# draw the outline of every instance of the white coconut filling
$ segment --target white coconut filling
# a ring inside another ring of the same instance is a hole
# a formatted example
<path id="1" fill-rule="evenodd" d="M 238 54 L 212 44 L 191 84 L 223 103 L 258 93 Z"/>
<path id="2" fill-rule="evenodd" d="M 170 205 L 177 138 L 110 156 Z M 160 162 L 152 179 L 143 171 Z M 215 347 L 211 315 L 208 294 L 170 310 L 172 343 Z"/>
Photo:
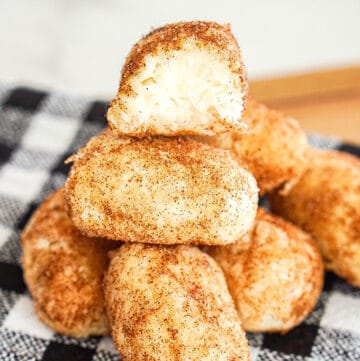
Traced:
<path id="1" fill-rule="evenodd" d="M 147 127 L 156 126 L 156 128 L 162 127 L 166 130 L 175 130 L 179 128 L 206 128 L 215 120 L 220 118 L 234 124 L 238 124 L 243 108 L 243 95 L 239 75 L 234 73 L 230 70 L 228 62 L 223 60 L 215 51 L 212 52 L 206 49 L 190 48 L 161 54 L 154 56 L 149 54 L 145 59 L 145 65 L 140 74 L 131 79 L 131 85 L 137 96 L 125 97 L 125 105 L 127 109 L 122 116 L 122 120 L 129 124 L 130 128 L 143 125 Z"/>

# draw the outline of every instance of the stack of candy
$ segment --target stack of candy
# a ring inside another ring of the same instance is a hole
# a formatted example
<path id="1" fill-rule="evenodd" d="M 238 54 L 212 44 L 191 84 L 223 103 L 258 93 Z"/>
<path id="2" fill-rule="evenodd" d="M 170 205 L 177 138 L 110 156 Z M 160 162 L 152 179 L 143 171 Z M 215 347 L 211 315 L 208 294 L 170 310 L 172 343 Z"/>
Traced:
<path id="1" fill-rule="evenodd" d="M 108 127 L 69 159 L 73 164 L 64 187 L 53 194 L 37 209 L 22 236 L 24 274 L 39 318 L 57 332 L 75 337 L 110 334 L 123 360 L 249 360 L 249 350 L 244 331 L 265 332 L 286 332 L 297 325 L 310 313 L 317 301 L 323 285 L 323 264 L 318 245 L 327 267 L 356 285 L 360 285 L 359 210 L 360 198 L 360 165 L 357 159 L 339 153 L 314 150 L 309 147 L 304 133 L 297 121 L 248 98 L 246 72 L 239 47 L 229 27 L 210 22 L 186 22 L 167 25 L 151 32 L 134 46 L 124 64 L 118 93 L 107 112 Z M 268 195 L 274 210 L 298 226 L 258 208 L 258 192 Z"/>

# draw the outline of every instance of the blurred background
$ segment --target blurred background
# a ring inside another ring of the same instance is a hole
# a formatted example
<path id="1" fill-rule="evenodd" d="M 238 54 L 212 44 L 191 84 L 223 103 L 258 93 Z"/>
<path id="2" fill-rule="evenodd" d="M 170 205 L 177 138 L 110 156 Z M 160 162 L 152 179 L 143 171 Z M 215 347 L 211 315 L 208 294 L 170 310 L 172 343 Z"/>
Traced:
<path id="1" fill-rule="evenodd" d="M 295 1 L 279 0 L 269 1 L 261 0 L 184 1 L 172 2 L 163 0 L 141 1 L 118 0 L 0 0 L 0 35 L 1 39 L 0 80 L 11 81 L 24 85 L 87 95 L 106 100 L 112 99 L 116 92 L 122 64 L 132 45 L 152 28 L 171 22 L 183 20 L 212 20 L 222 23 L 231 23 L 233 31 L 242 49 L 251 84 L 251 92 L 254 97 L 276 108 L 284 110 L 298 118 L 307 130 L 337 135 L 360 144 L 360 0 L 309 0 Z"/>

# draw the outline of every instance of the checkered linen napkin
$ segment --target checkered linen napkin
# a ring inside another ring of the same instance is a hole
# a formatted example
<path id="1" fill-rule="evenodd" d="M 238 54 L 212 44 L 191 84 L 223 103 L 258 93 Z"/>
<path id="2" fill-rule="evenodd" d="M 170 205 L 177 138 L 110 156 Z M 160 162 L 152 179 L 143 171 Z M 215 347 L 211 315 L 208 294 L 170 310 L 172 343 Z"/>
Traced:
<path id="1" fill-rule="evenodd" d="M 21 232 L 33 211 L 47 195 L 64 183 L 69 167 L 62 162 L 85 143 L 89 137 L 99 132 L 106 124 L 104 117 L 107 103 L 53 92 L 52 93 L 0 83 L 0 360 L 89 361 L 121 360 L 109 337 L 96 337 L 78 340 L 56 334 L 37 320 L 30 298 L 23 280 L 20 259 L 21 252 L 19 240 Z M 326 276 L 325 288 L 315 309 L 303 323 L 285 335 L 273 334 L 248 334 L 253 360 L 309 360 L 329 361 L 360 360 L 360 289 L 356 289 L 329 272 Z M 350 152 L 360 156 L 360 148 L 345 144 L 335 139 L 318 136 L 310 136 L 310 142 L 316 146 L 326 148 L 335 148 Z"/>

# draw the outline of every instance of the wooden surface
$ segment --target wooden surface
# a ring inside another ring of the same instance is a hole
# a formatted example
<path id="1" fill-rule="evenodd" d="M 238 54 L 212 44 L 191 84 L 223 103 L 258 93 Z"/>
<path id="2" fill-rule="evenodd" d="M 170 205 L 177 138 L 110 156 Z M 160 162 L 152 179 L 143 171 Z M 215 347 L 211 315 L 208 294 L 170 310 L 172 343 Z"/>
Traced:
<path id="1" fill-rule="evenodd" d="M 360 65 L 351 67 L 287 77 L 255 81 L 250 83 L 250 93 L 253 98 L 264 103 L 273 108 L 283 111 L 299 120 L 299 121 L 306 131 L 320 133 L 328 135 L 335 135 L 349 142 L 360 144 Z"/>

